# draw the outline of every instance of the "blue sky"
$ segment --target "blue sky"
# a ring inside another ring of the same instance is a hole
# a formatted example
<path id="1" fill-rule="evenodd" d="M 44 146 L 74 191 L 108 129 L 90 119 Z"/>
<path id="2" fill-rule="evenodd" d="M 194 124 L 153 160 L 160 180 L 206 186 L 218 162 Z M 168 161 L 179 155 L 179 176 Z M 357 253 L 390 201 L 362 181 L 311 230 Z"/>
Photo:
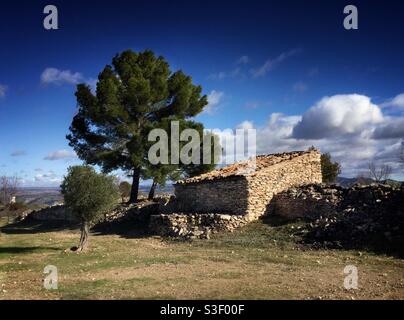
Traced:
<path id="1" fill-rule="evenodd" d="M 74 93 L 77 82 L 93 83 L 98 74 L 116 53 L 130 48 L 137 51 L 150 48 L 167 59 L 173 70 L 181 69 L 192 76 L 195 83 L 200 84 L 211 100 L 207 111 L 197 117 L 208 128 L 255 127 L 258 133 L 258 153 L 268 153 L 305 148 L 313 144 L 330 153 L 343 164 L 343 176 L 354 176 L 365 170 L 368 162 L 388 163 L 393 167 L 396 178 L 403 178 L 398 156 L 404 130 L 404 49 L 402 42 L 404 35 L 404 5 L 398 1 L 248 1 L 48 1 L 2 1 L 0 5 L 0 174 L 19 174 L 25 186 L 45 186 L 58 185 L 68 166 L 79 162 L 64 138 L 76 109 Z M 59 30 L 44 30 L 42 23 L 44 6 L 51 3 L 57 6 L 59 13 Z M 356 4 L 359 14 L 359 30 L 343 29 L 343 7 L 348 4 Z"/>

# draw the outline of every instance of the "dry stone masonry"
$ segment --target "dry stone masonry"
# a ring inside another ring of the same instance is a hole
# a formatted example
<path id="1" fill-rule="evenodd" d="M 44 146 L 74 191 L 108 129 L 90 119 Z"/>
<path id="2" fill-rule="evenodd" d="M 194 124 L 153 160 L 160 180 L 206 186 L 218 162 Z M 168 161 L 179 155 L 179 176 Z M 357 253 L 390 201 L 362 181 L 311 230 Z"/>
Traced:
<path id="1" fill-rule="evenodd" d="M 316 184 L 311 184 L 303 186 L 291 188 L 283 192 L 276 195 L 270 205 L 269 212 L 290 219 L 302 218 L 307 219 L 316 219 L 320 217 L 328 217 L 342 211 L 354 212 L 358 210 L 375 212 L 387 207 L 398 206 L 398 199 L 404 198 L 403 187 L 395 187 L 388 185 L 379 184 L 363 185 L 355 185 L 350 188 L 344 188 L 338 185 Z"/>
<path id="2" fill-rule="evenodd" d="M 237 228 L 247 223 L 244 216 L 237 215 L 215 214 L 177 214 L 168 214 L 152 215 L 150 221 L 151 231 L 163 236 L 185 238 L 189 239 L 198 238 L 209 239 L 211 235 L 220 231 L 229 231 L 231 232 Z"/>
<path id="3" fill-rule="evenodd" d="M 175 193 L 178 212 L 213 213 L 244 215 L 251 221 L 266 213 L 268 204 L 274 195 L 291 187 L 312 183 L 322 183 L 320 153 L 317 149 L 310 151 L 300 151 L 262 156 L 256 157 L 256 168 L 252 173 L 242 169 L 249 166 L 248 161 L 239 163 L 196 177 L 180 181 L 175 186 Z"/>
<path id="4" fill-rule="evenodd" d="M 347 189 L 334 185 L 325 185 L 317 184 L 290 189 L 275 196 L 271 206 L 271 214 L 282 216 L 288 219 L 303 219 L 308 221 L 307 225 L 298 231 L 299 235 L 303 236 L 304 242 L 317 246 L 339 248 L 374 248 L 378 250 L 390 251 L 404 256 L 404 185 L 397 187 L 379 184 L 367 185 L 356 185 Z"/>
<path id="5" fill-rule="evenodd" d="M 162 214 L 158 216 L 152 216 L 151 226 L 154 231 L 166 235 L 187 235 L 203 237 L 218 230 L 231 230 L 246 223 L 257 219 L 268 212 L 272 198 L 278 193 L 286 190 L 290 187 L 322 182 L 320 155 L 318 150 L 312 149 L 307 151 L 303 151 L 257 156 L 255 160 L 255 170 L 249 170 L 253 167 L 251 160 L 241 162 L 195 177 L 179 181 L 174 185 L 176 198 L 166 205 L 161 207 Z M 229 227 L 224 227 L 227 223 Z"/>
<path id="6" fill-rule="evenodd" d="M 67 209 L 64 205 L 56 205 L 28 212 L 27 216 L 22 217 L 22 220 L 27 219 L 42 221 L 59 221 L 78 222 L 77 218 L 73 215 L 71 211 Z"/>
<path id="7" fill-rule="evenodd" d="M 151 215 L 159 212 L 159 204 L 156 202 L 146 201 L 142 201 L 135 204 L 119 204 L 112 210 L 99 219 L 101 220 L 95 222 L 95 224 L 101 223 L 124 222 L 129 222 L 127 221 L 143 223 L 148 222 Z M 20 220 L 50 221 L 61 221 L 75 223 L 79 222 L 78 218 L 67 208 L 63 205 L 55 205 L 40 209 L 27 211 L 24 215 L 20 217 Z"/>

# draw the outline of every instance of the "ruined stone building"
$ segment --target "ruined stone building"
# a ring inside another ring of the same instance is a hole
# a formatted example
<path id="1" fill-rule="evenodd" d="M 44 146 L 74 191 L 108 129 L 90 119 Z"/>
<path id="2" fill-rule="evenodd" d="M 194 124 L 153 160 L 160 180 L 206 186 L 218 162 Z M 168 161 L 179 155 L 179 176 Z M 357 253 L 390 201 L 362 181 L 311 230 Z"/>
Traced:
<path id="1" fill-rule="evenodd" d="M 271 201 L 275 195 L 292 187 L 322 182 L 320 154 L 319 150 L 310 150 L 258 156 L 253 161 L 251 160 L 234 164 L 205 174 L 180 181 L 175 184 L 175 200 L 161 209 L 160 214 L 152 215 L 150 219 L 150 229 L 160 235 L 190 238 L 209 238 L 210 234 L 224 230 L 231 231 L 252 221 L 269 212 L 272 208 Z"/>
<path id="2" fill-rule="evenodd" d="M 312 183 L 322 183 L 320 152 L 315 150 L 297 151 L 285 153 L 257 156 L 255 160 L 255 168 L 251 160 L 234 164 L 199 176 L 179 181 L 175 185 L 176 204 L 178 212 L 213 213 L 243 215 L 249 220 L 253 220 L 266 213 L 269 204 L 274 195 L 291 187 Z"/>

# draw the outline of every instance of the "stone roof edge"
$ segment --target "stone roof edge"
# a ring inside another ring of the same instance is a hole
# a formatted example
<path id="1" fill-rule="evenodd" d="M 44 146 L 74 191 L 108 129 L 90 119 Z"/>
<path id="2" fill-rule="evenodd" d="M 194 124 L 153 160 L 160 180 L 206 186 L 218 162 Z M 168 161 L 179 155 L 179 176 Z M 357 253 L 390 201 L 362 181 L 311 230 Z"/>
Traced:
<path id="1" fill-rule="evenodd" d="M 203 182 L 208 183 L 214 181 L 229 179 L 234 178 L 232 179 L 246 178 L 253 175 L 257 173 L 257 170 L 252 173 L 246 174 L 235 174 L 227 176 L 222 177 L 220 176 L 214 177 L 211 179 L 206 178 L 201 180 L 191 181 L 193 180 L 187 181 L 189 179 L 197 178 L 198 176 L 191 178 L 190 178 L 179 180 L 173 185 L 185 185 L 203 183 Z M 304 156 L 302 155 L 313 153 L 320 153 L 320 149 L 313 149 L 311 150 L 300 150 L 280 153 L 266 154 L 259 155 L 255 156 L 258 157 L 283 156 L 288 154 L 299 153 L 300 153 L 297 157 Z M 285 160 L 280 162 L 264 168 L 262 168 L 258 171 L 262 171 L 276 165 L 278 165 L 282 163 L 287 160 Z M 241 161 L 238 163 L 244 163 L 248 161 L 249 160 L 244 160 L 246 161 Z M 221 170 L 219 169 L 215 169 L 214 171 L 217 170 Z"/>

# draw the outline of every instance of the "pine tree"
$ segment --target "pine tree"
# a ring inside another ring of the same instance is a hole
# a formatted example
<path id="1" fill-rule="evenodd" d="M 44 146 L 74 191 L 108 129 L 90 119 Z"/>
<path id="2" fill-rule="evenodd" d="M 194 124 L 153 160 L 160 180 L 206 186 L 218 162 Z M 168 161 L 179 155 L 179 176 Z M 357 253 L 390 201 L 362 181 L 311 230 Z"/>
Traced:
<path id="1" fill-rule="evenodd" d="M 88 164 L 99 165 L 105 173 L 119 168 L 130 173 L 133 179 L 130 199 L 131 203 L 136 202 L 140 178 L 143 170 L 148 164 L 148 148 L 151 144 L 147 141 L 148 134 L 152 129 L 157 127 L 163 119 L 181 120 L 190 118 L 201 112 L 208 102 L 206 95 L 201 96 L 202 88 L 193 84 L 192 79 L 181 71 L 171 72 L 168 64 L 162 56 L 156 57 L 152 51 L 148 50 L 138 53 L 128 50 L 115 56 L 112 61 L 112 65 L 107 65 L 99 75 L 95 95 L 87 84 L 79 84 L 75 93 L 77 100 L 78 112 L 74 118 L 70 127 L 70 133 L 67 138 L 79 157 Z"/>

